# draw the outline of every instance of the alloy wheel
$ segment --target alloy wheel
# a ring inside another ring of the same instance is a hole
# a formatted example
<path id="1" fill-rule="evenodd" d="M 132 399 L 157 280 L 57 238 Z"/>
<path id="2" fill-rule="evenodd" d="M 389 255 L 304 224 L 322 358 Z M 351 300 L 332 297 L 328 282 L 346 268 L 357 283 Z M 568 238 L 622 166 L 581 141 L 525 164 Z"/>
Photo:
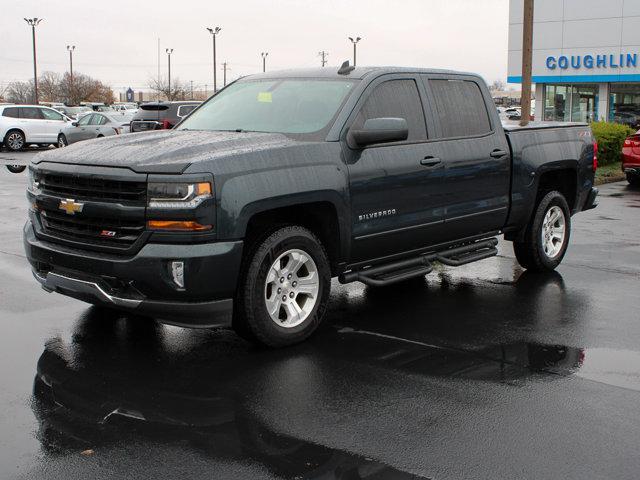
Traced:
<path id="1" fill-rule="evenodd" d="M 24 146 L 24 141 L 23 137 L 20 133 L 16 132 L 11 132 L 8 136 L 6 140 L 6 144 L 12 150 L 21 150 Z"/>
<path id="2" fill-rule="evenodd" d="M 320 283 L 318 269 L 310 255 L 299 249 L 291 249 L 281 254 L 273 263 L 268 271 L 264 291 L 265 305 L 272 320 L 281 327 L 290 328 L 298 326 L 308 318 L 317 302 L 320 288 Z"/>
<path id="3" fill-rule="evenodd" d="M 546 213 L 543 221 L 541 234 L 543 250 L 546 256 L 551 259 L 555 258 L 561 253 L 565 238 L 565 216 L 563 211 L 559 206 L 553 205 Z"/>

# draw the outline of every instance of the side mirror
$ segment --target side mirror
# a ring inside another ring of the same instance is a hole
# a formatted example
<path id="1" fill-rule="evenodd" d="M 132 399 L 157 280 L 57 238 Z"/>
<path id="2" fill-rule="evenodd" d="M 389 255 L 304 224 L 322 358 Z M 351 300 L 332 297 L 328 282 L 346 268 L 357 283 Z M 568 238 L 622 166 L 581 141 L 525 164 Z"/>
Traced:
<path id="1" fill-rule="evenodd" d="M 393 142 L 406 140 L 408 137 L 408 124 L 404 118 L 396 118 L 388 117 L 386 118 L 374 118 L 366 120 L 362 128 L 357 130 L 350 130 L 348 136 L 349 144 L 361 148 L 372 144 Z"/>
<path id="2" fill-rule="evenodd" d="M 78 122 L 77 121 L 73 121 L 71 125 L 75 127 L 79 126 L 78 125 Z"/>

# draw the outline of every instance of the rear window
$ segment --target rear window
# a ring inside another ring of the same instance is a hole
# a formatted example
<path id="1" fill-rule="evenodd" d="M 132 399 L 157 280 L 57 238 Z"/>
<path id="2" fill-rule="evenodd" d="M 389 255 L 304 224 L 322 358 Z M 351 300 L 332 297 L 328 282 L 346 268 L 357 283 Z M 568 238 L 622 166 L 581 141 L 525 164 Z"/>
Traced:
<path id="1" fill-rule="evenodd" d="M 25 119 L 43 119 L 43 117 L 42 113 L 39 108 L 35 107 L 30 108 L 28 107 L 20 107 L 20 118 Z"/>
<path id="2" fill-rule="evenodd" d="M 139 107 L 143 110 L 150 111 L 157 111 L 168 110 L 169 106 L 167 105 L 152 104 L 144 105 L 144 104 Z"/>
<path id="3" fill-rule="evenodd" d="M 19 109 L 16 107 L 8 107 L 3 110 L 3 114 L 2 114 L 4 117 L 19 118 Z"/>
<path id="4" fill-rule="evenodd" d="M 442 131 L 442 138 L 455 137 L 462 137 L 486 134 L 491 131 L 491 127 L 487 109 L 479 85 L 472 81 L 462 80 L 431 79 L 429 83 L 433 92 L 435 105 Z"/>

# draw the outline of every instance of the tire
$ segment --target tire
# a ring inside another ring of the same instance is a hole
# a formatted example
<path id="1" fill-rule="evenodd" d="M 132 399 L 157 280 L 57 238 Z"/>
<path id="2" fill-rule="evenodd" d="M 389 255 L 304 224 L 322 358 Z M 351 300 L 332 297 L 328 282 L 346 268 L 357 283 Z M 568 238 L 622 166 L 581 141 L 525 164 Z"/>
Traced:
<path id="1" fill-rule="evenodd" d="M 570 238 L 571 222 L 569 207 L 563 195 L 557 191 L 551 191 L 544 196 L 538 204 L 527 227 L 523 241 L 514 241 L 513 245 L 516 258 L 522 267 L 532 272 L 546 272 L 553 271 L 561 262 L 566 252 Z"/>
<path id="2" fill-rule="evenodd" d="M 6 165 L 7 170 L 12 173 L 22 173 L 26 168 L 26 166 L 16 165 Z"/>
<path id="3" fill-rule="evenodd" d="M 297 226 L 286 226 L 279 229 L 249 249 L 245 260 L 237 295 L 234 322 L 234 328 L 238 334 L 248 340 L 272 347 L 281 347 L 301 342 L 311 335 L 321 323 L 328 302 L 331 282 L 331 273 L 327 254 L 319 239 L 307 229 Z"/>
<path id="4" fill-rule="evenodd" d="M 62 148 L 68 146 L 68 142 L 65 135 L 63 134 L 59 134 L 58 137 L 58 141 L 56 145 L 57 148 Z"/>
<path id="5" fill-rule="evenodd" d="M 635 174 L 631 173 L 626 173 L 626 178 L 628 182 L 631 186 L 638 187 L 640 187 L 640 175 Z"/>
<path id="6" fill-rule="evenodd" d="M 26 145 L 26 140 L 25 136 L 21 131 L 17 130 L 10 130 L 6 135 L 4 139 L 4 143 L 5 147 L 11 151 L 19 151 L 23 149 Z"/>

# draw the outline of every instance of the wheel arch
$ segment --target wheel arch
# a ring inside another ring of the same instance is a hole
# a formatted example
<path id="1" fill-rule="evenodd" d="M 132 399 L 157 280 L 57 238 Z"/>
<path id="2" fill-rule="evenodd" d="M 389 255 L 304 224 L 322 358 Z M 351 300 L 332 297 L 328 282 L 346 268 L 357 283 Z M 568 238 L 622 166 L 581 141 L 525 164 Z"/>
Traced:
<path id="1" fill-rule="evenodd" d="M 340 210 L 334 201 L 322 196 L 317 197 L 293 198 L 283 199 L 279 202 L 270 200 L 268 207 L 262 202 L 256 202 L 246 207 L 241 217 L 243 225 L 238 227 L 242 230 L 248 248 L 278 228 L 285 225 L 298 225 L 308 229 L 319 238 L 327 252 L 330 262 L 332 275 L 338 275 L 340 266 L 345 259 L 345 237 L 346 233 L 344 223 L 341 219 Z"/>

